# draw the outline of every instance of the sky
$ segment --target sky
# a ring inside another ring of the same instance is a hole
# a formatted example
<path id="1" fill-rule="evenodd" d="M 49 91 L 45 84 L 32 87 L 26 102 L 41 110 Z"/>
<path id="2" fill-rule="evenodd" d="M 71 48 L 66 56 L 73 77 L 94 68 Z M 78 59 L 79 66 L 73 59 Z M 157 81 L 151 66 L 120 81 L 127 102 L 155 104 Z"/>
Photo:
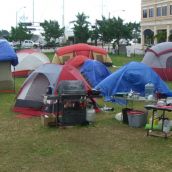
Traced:
<path id="1" fill-rule="evenodd" d="M 96 19 L 101 19 L 102 14 L 105 18 L 112 17 L 118 17 L 118 16 L 124 20 L 124 22 L 140 22 L 141 16 L 141 0 L 5 0 L 0 0 L 1 4 L 0 17 L 0 30 L 6 30 L 10 31 L 11 26 L 15 27 L 17 22 L 42 22 L 45 20 L 57 20 L 61 27 L 64 23 L 66 27 L 70 27 L 70 22 L 76 20 L 76 15 L 83 12 L 87 16 L 89 16 L 88 21 L 94 24 Z M 64 1 L 64 21 L 63 18 L 63 1 Z"/>

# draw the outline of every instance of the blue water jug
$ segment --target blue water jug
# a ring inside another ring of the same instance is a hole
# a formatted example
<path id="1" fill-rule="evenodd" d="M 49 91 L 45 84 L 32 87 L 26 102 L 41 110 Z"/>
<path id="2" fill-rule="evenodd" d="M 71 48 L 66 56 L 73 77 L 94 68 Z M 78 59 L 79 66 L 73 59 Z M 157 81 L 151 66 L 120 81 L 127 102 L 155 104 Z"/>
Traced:
<path id="1" fill-rule="evenodd" d="M 154 90 L 155 92 L 154 84 L 149 82 L 149 84 L 148 82 L 145 86 L 145 98 L 149 98 L 147 97 L 150 96 L 150 95 L 154 97 Z"/>

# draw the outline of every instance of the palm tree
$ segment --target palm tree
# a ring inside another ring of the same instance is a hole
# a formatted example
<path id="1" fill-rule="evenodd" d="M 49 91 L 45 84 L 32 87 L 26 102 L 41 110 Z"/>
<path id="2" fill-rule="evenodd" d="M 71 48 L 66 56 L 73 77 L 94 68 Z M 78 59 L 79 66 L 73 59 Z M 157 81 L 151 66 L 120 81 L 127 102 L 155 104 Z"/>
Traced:
<path id="1" fill-rule="evenodd" d="M 90 22 L 87 21 L 88 18 L 90 18 L 83 13 L 80 14 L 79 12 L 76 16 L 77 20 L 70 22 L 73 23 L 74 23 L 73 32 L 74 32 L 74 36 L 75 40 L 74 38 L 75 43 L 86 43 L 90 36 L 90 33 L 89 28 Z"/>

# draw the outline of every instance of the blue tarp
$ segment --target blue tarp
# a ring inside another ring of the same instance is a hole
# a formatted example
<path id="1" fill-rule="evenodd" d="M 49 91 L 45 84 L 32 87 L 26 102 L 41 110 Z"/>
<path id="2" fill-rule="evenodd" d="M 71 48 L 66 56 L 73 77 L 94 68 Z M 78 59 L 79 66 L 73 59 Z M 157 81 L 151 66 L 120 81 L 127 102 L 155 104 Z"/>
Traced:
<path id="1" fill-rule="evenodd" d="M 137 62 L 130 62 L 111 74 L 111 75 L 106 78 L 95 87 L 95 89 L 100 90 L 106 101 L 117 101 L 111 97 L 117 93 L 124 92 L 129 92 L 132 90 L 136 92 L 140 93 L 141 97 L 145 95 L 145 85 L 148 83 L 153 83 L 155 88 L 155 92 L 158 92 L 166 95 L 167 96 L 172 96 L 172 92 L 171 91 L 166 84 L 150 67 L 145 64 Z"/>
<path id="2" fill-rule="evenodd" d="M 106 66 L 102 63 L 96 60 L 92 60 L 88 59 L 90 60 L 86 60 L 82 66 L 81 65 L 80 71 L 82 74 L 92 87 L 94 87 L 108 76 L 111 74 L 111 73 Z"/>
<path id="3" fill-rule="evenodd" d="M 0 61 L 10 61 L 13 66 L 16 66 L 18 63 L 18 59 L 16 54 L 14 50 L 9 44 L 6 40 L 2 39 L 0 41 Z"/>

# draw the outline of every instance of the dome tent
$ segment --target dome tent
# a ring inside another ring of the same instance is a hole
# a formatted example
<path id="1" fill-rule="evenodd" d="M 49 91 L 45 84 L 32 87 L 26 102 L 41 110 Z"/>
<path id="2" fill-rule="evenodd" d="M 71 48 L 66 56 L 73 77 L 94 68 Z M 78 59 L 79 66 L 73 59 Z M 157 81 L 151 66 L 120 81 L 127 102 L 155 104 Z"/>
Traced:
<path id="1" fill-rule="evenodd" d="M 130 92 L 130 90 L 140 93 L 141 96 L 145 96 L 145 85 L 150 82 L 150 83 L 154 84 L 155 90 L 155 92 L 158 92 L 164 94 L 168 96 L 172 96 L 172 92 L 171 91 L 166 84 L 150 67 L 143 63 L 135 62 L 131 62 L 123 66 L 116 71 L 114 72 L 98 84 L 95 88 L 96 89 L 100 91 L 105 98 L 106 101 L 117 101 L 111 96 L 113 96 L 117 93 L 122 92 Z"/>
<path id="2" fill-rule="evenodd" d="M 17 96 L 15 105 L 13 109 L 16 112 L 18 112 L 31 115 L 39 115 L 43 112 L 41 112 L 43 104 L 43 95 L 45 95 L 47 91 L 47 88 L 50 87 L 52 88 L 52 94 L 55 95 L 57 94 L 57 88 L 60 81 L 65 80 L 80 80 L 84 82 L 85 87 L 86 91 L 91 89 L 86 80 L 85 80 L 77 69 L 71 66 L 67 65 L 47 64 L 43 64 L 30 74 L 25 81 L 19 92 Z"/>
<path id="3" fill-rule="evenodd" d="M 13 81 L 11 70 L 11 64 L 13 67 L 16 66 L 18 63 L 18 59 L 16 54 L 14 50 L 6 40 L 2 39 L 0 41 L 0 92 L 15 92 L 15 82 L 14 84 L 15 78 Z"/>
<path id="4" fill-rule="evenodd" d="M 25 49 L 24 50 L 18 51 L 17 54 L 19 63 L 15 68 L 15 70 L 13 70 L 13 76 L 20 77 L 24 77 L 28 76 L 29 73 L 34 70 L 41 65 L 46 63 L 50 63 L 50 61 L 48 57 L 44 54 L 37 50 L 33 49 L 28 49 L 30 50 Z"/>
<path id="5" fill-rule="evenodd" d="M 105 64 L 108 65 L 112 65 L 112 61 L 110 57 L 109 57 L 107 52 L 103 49 L 98 47 L 89 45 L 88 44 L 78 43 L 80 44 L 76 44 L 63 47 L 56 50 L 55 55 L 52 61 L 54 63 L 59 64 L 63 64 L 70 59 L 74 58 L 75 56 L 82 55 L 87 57 L 91 59 L 94 59 L 100 61 Z"/>
<path id="6" fill-rule="evenodd" d="M 111 73 L 106 66 L 102 63 L 96 60 L 92 60 L 88 59 L 90 60 L 86 60 L 82 66 L 81 65 L 80 71 L 81 73 L 84 77 L 89 83 L 93 88 L 104 79 L 111 74 Z"/>
<path id="7" fill-rule="evenodd" d="M 162 79 L 168 81 L 172 81 L 172 74 L 171 76 L 172 70 L 172 42 L 163 42 L 151 47 L 152 48 L 148 48 L 142 61 L 144 63 L 151 67 Z"/>
<path id="8" fill-rule="evenodd" d="M 87 60 L 89 59 L 87 57 L 82 55 L 78 55 L 78 56 L 73 57 L 75 58 L 70 59 L 64 63 L 67 64 L 68 64 L 73 66 L 77 68 L 79 68 L 82 64 L 83 66 L 83 63 Z"/>

